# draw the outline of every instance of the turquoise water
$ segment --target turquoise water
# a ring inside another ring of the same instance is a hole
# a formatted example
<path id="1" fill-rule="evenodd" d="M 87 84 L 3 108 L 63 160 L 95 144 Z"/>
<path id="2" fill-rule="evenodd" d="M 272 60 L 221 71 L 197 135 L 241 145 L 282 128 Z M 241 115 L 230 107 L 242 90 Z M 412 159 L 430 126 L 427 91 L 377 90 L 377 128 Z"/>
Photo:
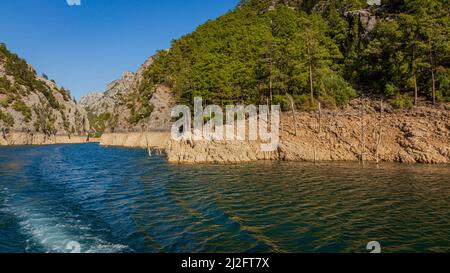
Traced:
<path id="1" fill-rule="evenodd" d="M 14 147 L 0 148 L 0 252 L 68 252 L 68 243 L 78 242 L 81 252 L 367 252 L 366 246 L 369 241 L 379 241 L 383 252 L 450 252 L 450 168 L 445 165 L 438 166 L 389 164 L 360 166 L 354 163 L 313 164 L 307 163 L 265 162 L 227 166 L 204 165 L 184 166 L 168 164 L 162 156 L 147 157 L 145 150 L 101 147 L 95 144 L 33 147 Z"/>

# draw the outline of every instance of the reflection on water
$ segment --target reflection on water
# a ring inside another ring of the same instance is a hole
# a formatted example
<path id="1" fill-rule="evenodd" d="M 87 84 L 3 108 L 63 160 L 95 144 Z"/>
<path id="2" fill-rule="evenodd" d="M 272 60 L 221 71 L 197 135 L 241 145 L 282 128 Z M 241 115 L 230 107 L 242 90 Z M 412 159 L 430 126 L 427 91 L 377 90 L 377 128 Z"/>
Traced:
<path id="1" fill-rule="evenodd" d="M 120 148 L 103 148 L 95 144 L 35 147 L 0 148 L 0 252 L 66 252 L 67 242 L 74 241 L 81 243 L 81 252 L 367 252 L 365 248 L 368 241 L 380 241 L 383 252 L 450 252 L 450 168 L 444 164 L 439 166 L 389 164 L 360 166 L 356 163 L 311 164 L 307 163 L 265 162 L 226 166 L 206 165 L 182 166 L 168 164 L 163 157 L 146 158 L 146 151 Z"/>

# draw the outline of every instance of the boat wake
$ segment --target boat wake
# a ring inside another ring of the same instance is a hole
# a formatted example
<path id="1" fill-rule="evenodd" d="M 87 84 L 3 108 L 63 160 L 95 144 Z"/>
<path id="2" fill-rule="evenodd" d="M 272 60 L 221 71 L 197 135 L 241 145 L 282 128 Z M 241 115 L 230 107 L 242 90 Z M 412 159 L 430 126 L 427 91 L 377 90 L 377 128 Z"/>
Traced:
<path id="1" fill-rule="evenodd" d="M 17 219 L 21 229 L 21 233 L 27 238 L 26 245 L 26 252 L 31 252 L 66 253 L 106 253 L 127 252 L 131 251 L 128 246 L 109 242 L 97 236 L 91 226 L 82 223 L 79 215 L 61 215 L 61 213 L 50 209 L 42 210 L 44 206 L 40 205 L 38 210 L 35 206 L 29 206 L 18 200 L 15 195 L 5 188 L 3 192 L 7 196 L 4 199 L 4 204 L 0 211 L 11 214 Z M 32 202 L 25 202 L 31 205 Z"/>

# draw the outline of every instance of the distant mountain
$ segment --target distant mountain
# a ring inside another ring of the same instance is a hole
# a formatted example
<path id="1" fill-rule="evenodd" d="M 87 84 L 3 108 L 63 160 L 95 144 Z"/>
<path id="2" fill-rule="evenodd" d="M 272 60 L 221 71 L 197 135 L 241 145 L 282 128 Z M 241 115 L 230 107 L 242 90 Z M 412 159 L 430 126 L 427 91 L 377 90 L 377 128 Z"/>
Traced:
<path id="1" fill-rule="evenodd" d="M 46 75 L 38 76 L 32 66 L 25 61 L 9 51 L 5 44 L 0 44 L 0 129 L 4 135 L 8 132 L 41 133 L 48 135 L 85 135 L 89 130 L 89 124 L 86 111 L 72 99 L 69 92 L 62 87 L 58 87 L 55 81 L 48 79 Z"/>
<path id="2" fill-rule="evenodd" d="M 102 103 L 104 99 L 105 94 L 100 92 L 92 92 L 87 95 L 82 97 L 79 102 L 79 104 L 87 110 L 97 115 L 106 110 L 107 106 Z"/>

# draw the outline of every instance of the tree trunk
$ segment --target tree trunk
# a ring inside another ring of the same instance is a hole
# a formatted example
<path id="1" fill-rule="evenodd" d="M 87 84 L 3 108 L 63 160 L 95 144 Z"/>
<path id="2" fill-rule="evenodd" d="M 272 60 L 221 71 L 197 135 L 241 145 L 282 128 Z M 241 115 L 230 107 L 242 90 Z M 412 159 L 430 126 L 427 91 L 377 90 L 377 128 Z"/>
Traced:
<path id="1" fill-rule="evenodd" d="M 273 84 L 272 75 L 270 75 L 269 85 L 270 99 L 271 104 L 273 100 Z"/>
<path id="2" fill-rule="evenodd" d="M 437 104 L 436 103 L 436 95 L 435 80 L 435 75 L 434 70 L 433 68 L 431 72 L 432 74 L 432 91 L 433 101 L 433 105 Z"/>
<path id="3" fill-rule="evenodd" d="M 280 134 L 280 139 L 283 139 L 284 131 L 284 127 L 282 119 L 281 120 L 280 124 L 281 136 Z"/>
<path id="4" fill-rule="evenodd" d="M 364 102 L 362 98 L 361 97 L 360 115 L 361 130 L 360 143 L 360 160 L 361 164 L 364 164 L 364 157 L 365 141 L 365 137 L 364 118 Z"/>
<path id="5" fill-rule="evenodd" d="M 309 65 L 309 71 L 310 85 L 310 89 L 311 95 L 310 93 L 311 99 L 311 107 L 314 103 L 314 97 L 313 80 L 312 67 L 313 66 Z"/>
<path id="6" fill-rule="evenodd" d="M 318 106 L 319 122 L 319 135 L 321 134 L 322 128 L 322 113 L 321 108 L 321 104 L 319 101 Z"/>
<path id="7" fill-rule="evenodd" d="M 383 101 L 381 98 L 380 103 L 380 110 L 379 125 L 379 129 L 377 138 L 376 149 L 376 153 L 375 155 L 376 159 L 376 163 L 379 163 L 379 149 L 381 144 L 382 132 L 382 125 L 383 119 L 382 121 L 383 115 Z"/>
<path id="8" fill-rule="evenodd" d="M 263 99 L 265 96 L 263 88 L 263 83 L 261 80 L 258 85 L 259 95 L 260 104 L 262 101 L 263 103 Z"/>
<path id="9" fill-rule="evenodd" d="M 413 46 L 412 51 L 412 61 L 411 66 L 413 75 L 414 87 L 414 106 L 417 107 L 418 103 L 418 93 L 417 78 L 416 74 L 415 59 L 415 49 Z"/>
<path id="10" fill-rule="evenodd" d="M 333 160 L 332 151 L 333 151 L 332 136 L 331 138 L 332 127 L 331 122 L 332 124 L 332 117 L 334 122 L 336 113 L 334 111 L 333 115 L 329 115 L 328 120 L 328 133 L 329 151 L 329 156 L 330 160 Z"/>
<path id="11" fill-rule="evenodd" d="M 433 51 L 431 46 L 431 42 L 429 38 L 428 40 L 428 44 L 430 51 L 430 58 L 431 76 L 431 82 L 432 84 L 431 89 L 433 92 L 433 105 L 436 105 L 436 79 L 434 73 L 434 66 Z"/>
<path id="12" fill-rule="evenodd" d="M 295 136 L 297 136 L 297 129 L 296 114 L 294 101 L 292 97 L 293 96 L 288 95 L 288 97 L 290 101 L 292 114 L 293 118 L 294 132 Z"/>
<path id="13" fill-rule="evenodd" d="M 417 107 L 418 103 L 418 91 L 417 80 L 416 73 L 414 70 L 413 74 L 414 88 L 414 106 Z"/>
<path id="14" fill-rule="evenodd" d="M 144 131 L 144 127 L 145 128 L 145 132 L 143 132 L 145 134 L 146 144 L 149 158 L 150 157 L 152 156 L 152 152 L 150 147 L 149 145 L 148 136 L 147 132 L 148 134 L 148 124 L 147 126 L 143 125 L 142 126 L 142 131 Z"/>
<path id="15" fill-rule="evenodd" d="M 272 43 L 270 43 L 269 52 L 269 94 L 270 102 L 272 105 L 273 93 L 273 61 L 274 57 L 273 56 L 273 47 Z M 271 25 L 273 28 L 273 20 L 271 20 Z"/>
<path id="16" fill-rule="evenodd" d="M 435 75 L 434 60 L 433 58 L 431 41 L 430 39 L 428 40 L 429 46 L 429 52 L 430 64 L 432 79 L 432 95 L 433 105 L 437 104 L 436 103 L 436 97 L 435 80 Z"/>
<path id="17" fill-rule="evenodd" d="M 311 107 L 313 106 L 314 102 L 314 91 L 313 82 L 312 65 L 311 60 L 309 60 L 309 75 L 310 85 Z M 310 53 L 311 55 L 310 51 L 309 40 L 308 43 L 307 50 L 308 58 L 311 58 Z"/>

